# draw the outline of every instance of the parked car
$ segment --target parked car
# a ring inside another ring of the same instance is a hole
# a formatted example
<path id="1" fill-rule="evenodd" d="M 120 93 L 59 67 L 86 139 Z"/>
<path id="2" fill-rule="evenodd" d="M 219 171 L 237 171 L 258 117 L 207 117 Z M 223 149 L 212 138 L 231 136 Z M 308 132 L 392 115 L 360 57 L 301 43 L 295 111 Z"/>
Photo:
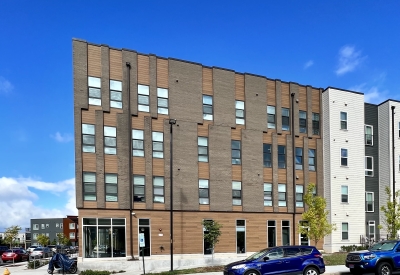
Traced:
<path id="1" fill-rule="evenodd" d="M 42 247 L 40 246 L 33 245 L 31 246 L 27 249 L 28 254 L 29 253 L 30 253 L 36 248 Z"/>
<path id="2" fill-rule="evenodd" d="M 19 261 L 28 260 L 29 256 L 29 253 L 26 251 L 22 249 L 7 249 L 1 256 L 1 257 L 4 262 L 8 261 L 12 261 L 16 262 Z"/>
<path id="3" fill-rule="evenodd" d="M 277 247 L 267 248 L 255 253 L 247 258 L 243 260 L 231 263 L 224 267 L 224 275 L 247 275 L 270 274 L 274 274 L 274 275 L 287 273 L 296 274 L 318 275 L 325 272 L 325 266 L 322 254 L 313 246 L 281 246 Z"/>
<path id="4" fill-rule="evenodd" d="M 60 245 L 50 245 L 46 246 L 51 250 L 54 252 L 52 253 L 56 253 L 60 251 L 61 247 Z"/>
<path id="5" fill-rule="evenodd" d="M 8 248 L 7 246 L 0 246 L 0 257 L 6 250 L 7 252 Z"/>
<path id="6" fill-rule="evenodd" d="M 37 247 L 39 248 L 35 248 L 30 255 L 31 257 L 35 257 L 38 256 L 40 258 L 47 258 L 52 256 L 53 255 L 53 251 L 47 247 Z"/>

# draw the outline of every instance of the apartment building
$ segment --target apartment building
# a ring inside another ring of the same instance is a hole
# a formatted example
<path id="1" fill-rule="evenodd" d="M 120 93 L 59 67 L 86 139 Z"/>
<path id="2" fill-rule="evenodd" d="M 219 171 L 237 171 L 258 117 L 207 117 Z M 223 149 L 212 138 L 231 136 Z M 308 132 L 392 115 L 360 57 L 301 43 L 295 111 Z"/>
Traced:
<path id="1" fill-rule="evenodd" d="M 138 53 L 132 50 L 115 49 L 105 45 L 97 45 L 74 39 L 73 44 L 75 153 L 76 161 L 76 200 L 81 228 L 79 235 L 80 254 L 85 258 L 129 258 L 138 256 L 141 250 L 146 257 L 169 259 L 171 238 L 173 242 L 173 253 L 176 258 L 195 257 L 208 257 L 211 251 L 208 243 L 204 242 L 202 220 L 214 220 L 222 225 L 220 241 L 215 248 L 215 257 L 243 257 L 262 248 L 287 244 L 308 244 L 309 240 L 299 234 L 298 228 L 304 208 L 303 195 L 310 182 L 317 184 L 316 193 L 324 196 L 323 175 L 323 157 L 322 126 L 321 89 L 216 67 L 208 67 L 198 63 Z M 138 234 L 144 234 L 144 250 L 139 247 Z M 171 213 L 173 220 L 171 232 Z"/>
<path id="2" fill-rule="evenodd" d="M 32 245 L 38 245 L 37 237 L 42 234 L 46 235 L 49 239 L 50 243 L 56 242 L 58 245 L 58 239 L 57 234 L 62 233 L 69 239 L 72 245 L 78 245 L 78 216 L 68 216 L 65 218 L 53 218 L 35 219 L 31 219 L 30 223 L 31 223 L 31 240 Z"/>

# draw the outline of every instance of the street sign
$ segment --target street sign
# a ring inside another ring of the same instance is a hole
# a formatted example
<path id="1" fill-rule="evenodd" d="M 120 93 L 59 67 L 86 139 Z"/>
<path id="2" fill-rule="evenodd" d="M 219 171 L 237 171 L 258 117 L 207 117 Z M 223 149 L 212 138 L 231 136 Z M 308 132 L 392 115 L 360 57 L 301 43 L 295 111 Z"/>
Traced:
<path id="1" fill-rule="evenodd" d="M 145 247 L 145 238 L 144 233 L 139 233 L 139 246 L 141 247 Z"/>

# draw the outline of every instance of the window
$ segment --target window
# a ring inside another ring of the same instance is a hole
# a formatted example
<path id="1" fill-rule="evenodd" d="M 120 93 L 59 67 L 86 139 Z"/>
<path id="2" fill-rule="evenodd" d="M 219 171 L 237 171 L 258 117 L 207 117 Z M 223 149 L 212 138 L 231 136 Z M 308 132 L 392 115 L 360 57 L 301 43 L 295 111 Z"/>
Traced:
<path id="1" fill-rule="evenodd" d="M 45 224 L 41 224 L 41 229 L 45 229 Z"/>
<path id="2" fill-rule="evenodd" d="M 209 204 L 209 180 L 207 179 L 199 179 L 199 204 Z"/>
<path id="3" fill-rule="evenodd" d="M 287 206 L 286 199 L 286 184 L 278 184 L 278 206 L 285 207 Z"/>
<path id="4" fill-rule="evenodd" d="M 59 228 L 59 223 L 56 223 L 56 228 Z"/>
<path id="5" fill-rule="evenodd" d="M 349 235 L 348 228 L 348 223 L 342 223 L 342 240 L 348 240 L 348 233 Z"/>
<path id="6" fill-rule="evenodd" d="M 375 240 L 375 221 L 368 221 L 368 236 L 369 240 Z"/>
<path id="7" fill-rule="evenodd" d="M 372 192 L 366 192 L 366 212 L 374 212 L 374 193 Z"/>
<path id="8" fill-rule="evenodd" d="M 168 115 L 168 89 L 162 88 L 157 88 L 157 93 L 158 99 L 157 103 L 158 109 L 158 113 Z"/>
<path id="9" fill-rule="evenodd" d="M 373 126 L 369 125 L 365 125 L 365 144 L 368 145 L 372 146 L 373 144 Z"/>
<path id="10" fill-rule="evenodd" d="M 346 130 L 347 130 L 347 112 L 340 112 L 340 116 L 341 126 L 340 126 L 341 128 L 339 129 Z"/>
<path id="11" fill-rule="evenodd" d="M 320 133 L 320 117 L 319 113 L 312 113 L 312 121 L 313 135 L 319 135 Z"/>
<path id="12" fill-rule="evenodd" d="M 45 236 L 49 237 L 49 233 L 45 233 Z"/>
<path id="13" fill-rule="evenodd" d="M 69 235 L 69 239 L 75 239 L 75 233 L 74 232 L 70 232 Z"/>
<path id="14" fill-rule="evenodd" d="M 69 223 L 69 229 L 75 229 L 75 223 Z"/>
<path id="15" fill-rule="evenodd" d="M 232 140 L 231 142 L 232 154 L 232 164 L 241 164 L 241 141 L 236 140 Z"/>
<path id="16" fill-rule="evenodd" d="M 272 199 L 272 183 L 264 183 L 264 206 L 273 206 Z"/>
<path id="17" fill-rule="evenodd" d="M 299 111 L 299 132 L 302 133 L 307 133 L 307 112 L 305 111 Z"/>
<path id="18" fill-rule="evenodd" d="M 315 149 L 310 149 L 308 150 L 309 166 L 309 171 L 314 171 L 316 170 L 315 159 Z"/>
<path id="19" fill-rule="evenodd" d="M 153 177 L 153 202 L 160 203 L 164 203 L 164 177 Z"/>
<path id="20" fill-rule="evenodd" d="M 46 224 L 46 228 L 49 228 L 49 224 Z"/>
<path id="21" fill-rule="evenodd" d="M 344 185 L 342 185 L 341 188 L 341 202 L 344 203 L 348 203 L 348 186 Z"/>
<path id="22" fill-rule="evenodd" d="M 39 230 L 39 224 L 33 224 L 33 230 Z"/>
<path id="23" fill-rule="evenodd" d="M 290 245 L 290 221 L 282 221 L 282 245 Z"/>
<path id="24" fill-rule="evenodd" d="M 134 199 L 132 199 L 136 202 L 145 202 L 145 176 L 141 175 L 134 175 L 133 178 L 133 195 Z"/>
<path id="25" fill-rule="evenodd" d="M 89 97 L 88 95 L 89 103 L 90 105 L 94 105 L 101 106 L 101 79 L 96 77 L 89 77 L 91 76 L 88 77 Z"/>
<path id="26" fill-rule="evenodd" d="M 246 251 L 246 233 L 245 220 L 236 220 L 236 239 L 237 253 L 245 253 Z"/>
<path id="27" fill-rule="evenodd" d="M 106 126 L 104 126 L 104 153 L 106 154 L 110 154 L 114 155 L 117 154 L 117 140 L 116 135 L 117 135 L 116 131 L 116 127 Z"/>
<path id="28" fill-rule="evenodd" d="M 240 101 L 236 100 L 235 108 L 236 110 L 236 124 L 244 125 L 245 123 L 245 116 L 244 112 L 245 108 L 244 101 Z"/>
<path id="29" fill-rule="evenodd" d="M 347 166 L 348 160 L 348 150 L 343 148 L 341 148 L 341 166 Z"/>
<path id="30" fill-rule="evenodd" d="M 275 247 L 276 245 L 276 221 L 268 220 L 267 223 L 267 241 L 268 247 Z"/>
<path id="31" fill-rule="evenodd" d="M 39 233 L 33 233 L 33 240 L 37 240 L 38 236 L 39 236 Z"/>
<path id="32" fill-rule="evenodd" d="M 278 168 L 286 168 L 286 147 L 283 145 L 278 145 Z"/>
<path id="33" fill-rule="evenodd" d="M 60 229 L 64 228 L 63 227 L 63 224 L 61 222 L 60 224 Z"/>
<path id="34" fill-rule="evenodd" d="M 144 157 L 144 132 L 143 130 L 139 130 L 133 129 L 132 132 L 132 156 L 143 157 Z"/>
<path id="35" fill-rule="evenodd" d="M 150 105 L 149 96 L 149 86 L 139 84 L 138 87 L 138 111 L 147 112 L 149 112 L 149 103 Z"/>
<path id="36" fill-rule="evenodd" d="M 275 129 L 276 125 L 276 110 L 275 106 L 267 106 L 267 127 L 271 129 Z"/>
<path id="37" fill-rule="evenodd" d="M 84 200 L 87 201 L 96 201 L 96 174 L 92 172 L 83 172 L 83 186 Z M 61 223 L 60 226 L 61 228 Z"/>
<path id="38" fill-rule="evenodd" d="M 198 161 L 201 162 L 208 162 L 208 138 L 206 137 L 198 137 Z"/>
<path id="39" fill-rule="evenodd" d="M 263 144 L 263 165 L 268 168 L 272 167 L 272 150 L 271 144 Z"/>
<path id="40" fill-rule="evenodd" d="M 95 125 L 89 124 L 82 124 L 82 151 L 85 152 L 91 153 L 95 153 Z"/>
<path id="41" fill-rule="evenodd" d="M 114 202 L 118 201 L 118 188 L 117 184 L 118 182 L 118 178 L 117 174 L 105 174 L 105 183 L 106 197 L 106 201 Z"/>
<path id="42" fill-rule="evenodd" d="M 153 157 L 156 158 L 162 158 L 164 157 L 163 152 L 163 133 L 161 132 L 152 132 Z"/>
<path id="43" fill-rule="evenodd" d="M 304 207 L 303 196 L 304 190 L 304 186 L 302 185 L 296 185 L 296 207 Z"/>
<path id="44" fill-rule="evenodd" d="M 282 130 L 285 131 L 289 131 L 290 129 L 289 122 L 290 124 L 290 110 L 287 108 L 282 108 Z"/>
<path id="45" fill-rule="evenodd" d="M 237 181 L 232 181 L 232 199 L 233 205 L 242 205 L 242 197 L 241 188 L 242 190 L 241 182 Z"/>
<path id="46" fill-rule="evenodd" d="M 296 153 L 295 160 L 295 169 L 298 170 L 302 170 L 303 168 L 303 148 L 297 147 L 295 149 L 295 155 Z"/>
<path id="47" fill-rule="evenodd" d="M 369 156 L 366 156 L 365 159 L 365 176 L 367 176 L 372 177 L 373 175 L 373 157 Z"/>
<path id="48" fill-rule="evenodd" d="M 110 80 L 110 107 L 115 108 L 122 108 L 122 81 Z"/>
<path id="49" fill-rule="evenodd" d="M 203 119 L 206 120 L 213 120 L 213 97 L 209 95 L 203 95 Z"/>

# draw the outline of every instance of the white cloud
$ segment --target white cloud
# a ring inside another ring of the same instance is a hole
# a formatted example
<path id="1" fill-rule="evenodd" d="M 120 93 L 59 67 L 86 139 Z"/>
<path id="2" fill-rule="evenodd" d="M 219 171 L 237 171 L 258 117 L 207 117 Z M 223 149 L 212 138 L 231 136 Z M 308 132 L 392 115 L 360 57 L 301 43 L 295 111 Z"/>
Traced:
<path id="1" fill-rule="evenodd" d="M 310 67 L 314 64 L 313 60 L 310 60 L 306 62 L 304 66 L 304 69 L 306 69 Z"/>
<path id="2" fill-rule="evenodd" d="M 61 218 L 67 215 L 77 215 L 78 212 L 76 208 L 75 199 L 75 179 L 70 179 L 54 183 L 41 181 L 30 178 L 14 178 L 0 177 L 0 184 L 1 188 L 0 197 L 0 230 L 13 225 L 18 225 L 23 228 L 30 227 L 30 219 L 39 218 Z M 34 204 L 37 203 L 43 203 L 47 196 L 43 197 L 39 197 L 34 191 L 40 190 L 42 194 L 48 192 L 50 196 L 65 196 L 67 201 L 65 205 L 59 205 L 49 208 L 45 208 Z"/>
<path id="3" fill-rule="evenodd" d="M 57 133 L 54 135 L 50 135 L 51 137 L 57 141 L 62 143 L 66 143 L 71 141 L 73 140 L 73 136 L 72 135 L 68 133 L 64 134 L 64 135 L 59 132 L 55 132 Z"/>
<path id="4" fill-rule="evenodd" d="M 14 88 L 14 87 L 8 80 L 1 76 L 0 77 L 0 94 L 6 94 L 11 93 Z"/>
<path id="5" fill-rule="evenodd" d="M 338 67 L 336 71 L 337 76 L 338 75 L 342 75 L 346 73 L 354 71 L 366 58 L 366 56 L 362 56 L 360 51 L 356 51 L 355 47 L 353 46 L 346 45 L 340 49 L 339 54 Z"/>
<path id="6" fill-rule="evenodd" d="M 349 90 L 360 92 L 364 93 L 364 101 L 370 103 L 377 104 L 381 103 L 386 99 L 387 95 L 388 92 L 386 90 L 382 91 L 376 86 L 367 86 L 366 82 L 358 85 L 352 87 L 351 86 Z"/>

